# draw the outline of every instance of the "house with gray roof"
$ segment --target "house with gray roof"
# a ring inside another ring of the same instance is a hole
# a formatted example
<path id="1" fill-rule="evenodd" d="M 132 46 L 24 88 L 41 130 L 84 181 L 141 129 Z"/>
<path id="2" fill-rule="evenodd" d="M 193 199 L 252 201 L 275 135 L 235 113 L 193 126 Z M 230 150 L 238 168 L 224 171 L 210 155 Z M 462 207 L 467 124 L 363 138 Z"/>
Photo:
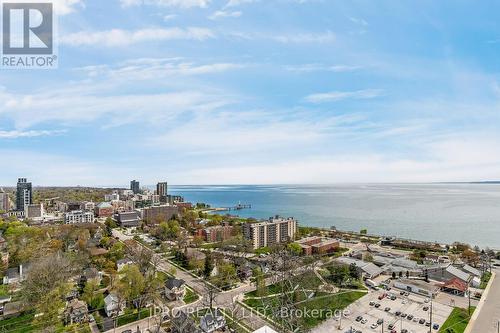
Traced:
<path id="1" fill-rule="evenodd" d="M 200 319 L 200 327 L 204 333 L 212 333 L 218 330 L 222 330 L 226 325 L 226 321 L 224 316 L 220 310 L 218 309 L 214 309 L 216 310 L 210 311 L 206 314 Z"/>
<path id="2" fill-rule="evenodd" d="M 342 264 L 349 265 L 354 264 L 356 267 L 359 273 L 364 277 L 370 279 L 374 278 L 382 274 L 383 270 L 374 264 L 357 259 L 348 257 L 340 257 L 335 260 L 335 261 Z"/>
<path id="3" fill-rule="evenodd" d="M 165 297 L 170 300 L 173 301 L 179 300 L 183 299 L 183 298 L 185 294 L 185 289 L 186 285 L 184 280 L 180 279 L 173 278 L 169 278 L 165 283 Z"/>

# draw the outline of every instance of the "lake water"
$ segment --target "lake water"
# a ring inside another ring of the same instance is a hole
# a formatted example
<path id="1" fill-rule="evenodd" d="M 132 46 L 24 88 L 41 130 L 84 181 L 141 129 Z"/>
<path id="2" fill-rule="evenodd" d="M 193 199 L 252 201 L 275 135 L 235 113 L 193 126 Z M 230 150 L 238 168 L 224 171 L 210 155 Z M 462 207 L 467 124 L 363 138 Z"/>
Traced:
<path id="1" fill-rule="evenodd" d="M 169 193 L 185 196 L 186 201 L 207 203 L 214 207 L 222 207 L 235 206 L 239 202 L 252 205 L 251 209 L 230 212 L 244 217 L 267 218 L 274 215 L 292 216 L 298 219 L 300 225 L 322 227 L 328 228 L 335 225 L 338 229 L 356 231 L 367 228 L 370 233 L 415 239 L 450 243 L 460 241 L 479 246 L 500 249 L 500 184 L 367 184 L 363 185 L 315 185 L 251 186 L 247 185 L 235 186 L 169 186 Z"/>

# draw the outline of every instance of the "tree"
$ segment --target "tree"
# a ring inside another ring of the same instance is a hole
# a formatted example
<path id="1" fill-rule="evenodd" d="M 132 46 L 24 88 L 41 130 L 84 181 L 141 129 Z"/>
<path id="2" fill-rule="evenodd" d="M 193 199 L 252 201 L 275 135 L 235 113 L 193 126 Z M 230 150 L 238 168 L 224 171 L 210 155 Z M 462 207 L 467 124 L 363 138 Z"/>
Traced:
<path id="1" fill-rule="evenodd" d="M 293 254 L 297 255 L 301 255 L 302 253 L 302 247 L 297 243 L 289 243 L 287 246 L 288 250 L 290 250 Z"/>
<path id="2" fill-rule="evenodd" d="M 205 262 L 204 266 L 203 275 L 205 278 L 209 278 L 211 275 L 214 268 L 214 265 L 212 257 L 210 253 L 211 252 L 208 252 L 205 257 Z"/>
<path id="3" fill-rule="evenodd" d="M 126 265 L 119 273 L 121 277 L 120 282 L 125 292 L 125 296 L 127 300 L 131 301 L 137 299 L 141 295 L 144 288 L 144 278 L 142 274 L 137 265 Z"/>
<path id="4" fill-rule="evenodd" d="M 21 295 L 24 302 L 28 305 L 38 304 L 42 300 L 54 290 L 59 288 L 69 280 L 74 274 L 79 272 L 81 269 L 76 262 L 71 260 L 60 252 L 55 254 L 52 254 L 34 262 L 31 267 L 26 279 L 22 283 L 22 288 Z"/>
<path id="5" fill-rule="evenodd" d="M 97 309 L 101 307 L 104 299 L 102 293 L 98 292 L 100 288 L 98 279 L 91 279 L 87 281 L 83 290 L 82 299 L 88 304 L 91 309 Z"/>
<path id="6" fill-rule="evenodd" d="M 360 232 L 360 234 L 365 235 L 369 232 L 368 231 L 367 229 L 361 229 Z"/>

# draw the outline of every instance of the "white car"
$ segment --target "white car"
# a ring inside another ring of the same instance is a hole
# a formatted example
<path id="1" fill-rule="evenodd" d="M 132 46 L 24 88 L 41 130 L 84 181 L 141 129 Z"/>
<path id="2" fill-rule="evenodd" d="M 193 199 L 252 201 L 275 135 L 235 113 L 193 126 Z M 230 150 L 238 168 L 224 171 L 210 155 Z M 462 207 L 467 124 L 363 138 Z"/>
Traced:
<path id="1" fill-rule="evenodd" d="M 372 330 L 373 329 L 376 329 L 378 326 L 378 324 L 374 323 L 370 326 Z"/>
<path id="2" fill-rule="evenodd" d="M 425 303 L 429 303 L 430 301 L 429 297 L 428 299 L 427 297 L 424 301 Z"/>
<path id="3" fill-rule="evenodd" d="M 364 317 L 361 321 L 362 324 L 366 324 L 368 320 L 365 318 Z"/>

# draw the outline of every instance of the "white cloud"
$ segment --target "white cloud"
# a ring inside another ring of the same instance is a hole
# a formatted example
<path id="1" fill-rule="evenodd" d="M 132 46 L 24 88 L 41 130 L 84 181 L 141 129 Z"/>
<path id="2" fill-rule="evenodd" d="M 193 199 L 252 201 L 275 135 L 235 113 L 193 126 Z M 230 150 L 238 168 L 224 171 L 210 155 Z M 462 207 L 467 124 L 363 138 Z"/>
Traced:
<path id="1" fill-rule="evenodd" d="M 360 25 L 364 26 L 368 26 L 369 25 L 367 21 L 361 18 L 351 17 L 349 17 L 349 20 L 354 23 Z"/>
<path id="2" fill-rule="evenodd" d="M 241 6 L 239 5 L 250 3 L 256 2 L 259 0 L 229 0 L 225 6 L 226 8 L 228 7 L 232 7 Z"/>
<path id="3" fill-rule="evenodd" d="M 23 131 L 14 130 L 10 131 L 0 131 L 0 139 L 7 139 L 26 138 L 30 138 L 44 136 L 51 136 L 58 135 L 62 134 L 66 132 L 66 130 L 33 130 Z"/>
<path id="4" fill-rule="evenodd" d="M 142 29 L 133 31 L 129 31 L 120 29 L 115 29 L 104 31 L 84 31 L 61 36 L 60 42 L 67 45 L 76 46 L 112 47 L 113 46 L 125 46 L 143 42 L 161 41 L 168 40 L 196 40 L 201 41 L 215 37 L 214 33 L 208 28 L 190 27 L 185 29 L 176 27 L 166 29 L 160 28 Z"/>
<path id="5" fill-rule="evenodd" d="M 65 15 L 70 14 L 77 11 L 77 8 L 84 8 L 85 6 L 83 0 L 55 0 L 54 3 L 54 7 L 57 14 L 61 15 Z"/>
<path id="6" fill-rule="evenodd" d="M 367 90 L 347 91 L 334 91 L 325 93 L 321 93 L 313 94 L 306 96 L 304 100 L 313 103 L 317 103 L 334 102 L 347 99 L 369 99 L 378 97 L 382 95 L 383 91 L 379 89 L 365 89 Z"/>
<path id="7" fill-rule="evenodd" d="M 146 123 L 151 124 L 166 123 L 185 113 L 192 112 L 205 112 L 216 109 L 229 101 L 215 94 L 206 94 L 195 91 L 184 91 L 149 94 L 129 94 L 123 95 L 116 93 L 103 93 L 100 85 L 93 83 L 86 86 L 80 83 L 76 87 L 57 89 L 30 94 L 14 94 L 6 92 L 0 93 L 0 114 L 8 117 L 14 121 L 16 128 L 23 129 L 39 124 L 48 123 L 56 123 L 66 125 L 79 125 L 93 121 L 100 120 L 99 126 L 104 127 L 118 126 L 133 123 Z"/>
<path id="8" fill-rule="evenodd" d="M 215 12 L 211 15 L 208 18 L 212 20 L 216 20 L 222 18 L 236 18 L 241 16 L 243 12 L 239 11 L 225 11 L 221 10 Z"/>
<path id="9" fill-rule="evenodd" d="M 226 63 L 198 64 L 187 62 L 180 58 L 142 58 L 136 59 L 128 60 L 115 66 L 105 65 L 100 65 L 88 66 L 77 69 L 85 72 L 91 77 L 106 76 L 114 78 L 127 78 L 127 80 L 139 80 L 158 79 L 166 77 L 183 76 L 188 76 L 219 73 L 231 70 L 240 69 L 246 67 L 246 64 Z"/>
<path id="10" fill-rule="evenodd" d="M 127 7 L 145 5 L 150 5 L 162 7 L 170 7 L 189 8 L 196 7 L 205 8 L 210 4 L 211 0 L 120 0 L 123 7 Z"/>
<path id="11" fill-rule="evenodd" d="M 164 15 L 163 18 L 164 21 L 167 22 L 172 20 L 176 18 L 178 16 L 174 14 L 167 14 L 169 15 Z"/>
<path id="12" fill-rule="evenodd" d="M 334 42 L 336 38 L 335 34 L 330 31 L 322 33 L 299 33 L 295 34 L 279 35 L 271 36 L 271 38 L 279 42 L 287 44 L 292 43 L 327 43 Z"/>
<path id="13" fill-rule="evenodd" d="M 296 65 L 284 66 L 285 70 L 293 72 L 310 72 L 321 71 L 342 72 L 349 72 L 358 70 L 362 68 L 361 66 L 345 65 L 333 65 L 329 66 L 320 64 L 305 64 L 301 65 Z"/>

